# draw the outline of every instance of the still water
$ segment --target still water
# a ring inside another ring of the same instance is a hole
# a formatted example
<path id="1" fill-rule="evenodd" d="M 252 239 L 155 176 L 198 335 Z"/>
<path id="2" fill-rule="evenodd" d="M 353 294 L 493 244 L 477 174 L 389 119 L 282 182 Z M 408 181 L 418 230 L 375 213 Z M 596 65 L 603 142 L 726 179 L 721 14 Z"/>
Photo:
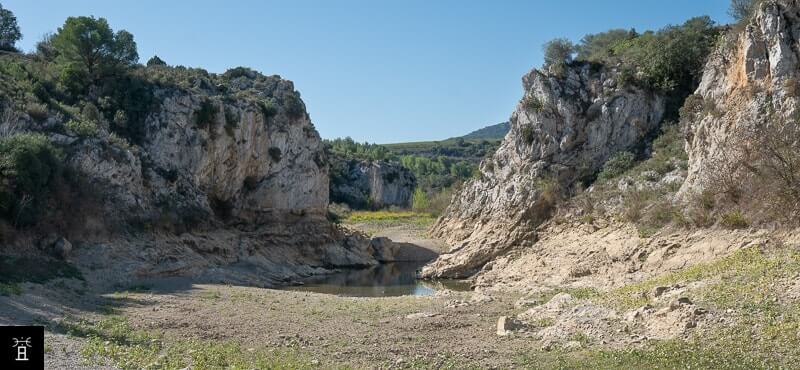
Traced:
<path id="1" fill-rule="evenodd" d="M 305 291 L 343 296 L 360 297 L 425 296 L 435 294 L 437 290 L 446 289 L 464 291 L 470 288 L 468 283 L 450 280 L 440 280 L 432 281 L 417 279 L 417 271 L 423 266 L 419 263 L 389 263 L 367 269 L 347 270 L 334 274 L 312 277 L 302 281 L 303 285 L 286 287 L 286 290 Z"/>

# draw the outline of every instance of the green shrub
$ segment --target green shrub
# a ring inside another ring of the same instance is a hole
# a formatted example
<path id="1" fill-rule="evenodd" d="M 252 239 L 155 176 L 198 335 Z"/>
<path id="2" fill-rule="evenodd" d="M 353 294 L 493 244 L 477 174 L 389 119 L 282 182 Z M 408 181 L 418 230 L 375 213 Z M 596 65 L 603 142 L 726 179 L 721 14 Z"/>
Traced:
<path id="1" fill-rule="evenodd" d="M 756 8 L 765 0 L 731 0 L 730 8 L 728 12 L 731 17 L 738 22 L 745 22 L 749 20 L 755 12 Z"/>
<path id="2" fill-rule="evenodd" d="M 36 222 L 46 202 L 47 195 L 52 189 L 56 179 L 60 176 L 62 169 L 62 153 L 51 144 L 46 136 L 39 134 L 18 134 L 0 140 L 0 178 L 3 182 L 0 186 L 0 210 L 4 218 L 12 222 L 16 225 L 29 225 Z"/>
<path id="3" fill-rule="evenodd" d="M 634 154 L 626 151 L 624 152 L 619 152 L 615 154 L 603 165 L 603 169 L 598 176 L 598 180 L 605 181 L 615 178 L 623 174 L 632 168 L 633 168 L 636 163 Z"/>
<path id="4" fill-rule="evenodd" d="M 286 110 L 287 115 L 291 118 L 302 118 L 305 114 L 305 107 L 302 101 L 298 95 L 296 95 L 300 93 L 286 95 L 283 99 L 283 103 Z"/>
<path id="5" fill-rule="evenodd" d="M 412 197 L 412 209 L 418 212 L 427 211 L 430 206 L 430 202 L 427 194 L 422 188 L 417 188 L 414 193 Z"/>
<path id="6" fill-rule="evenodd" d="M 421 210 L 430 214 L 435 217 L 441 215 L 446 209 L 449 205 L 453 194 L 453 188 L 446 188 L 439 191 L 435 191 L 432 195 L 428 197 L 428 205 L 427 209 Z"/>
<path id="7" fill-rule="evenodd" d="M 110 133 L 108 137 L 108 142 L 113 145 L 120 148 L 125 150 L 129 150 L 131 149 L 131 145 L 130 144 L 125 138 L 121 137 L 114 133 Z"/>
<path id="8" fill-rule="evenodd" d="M 564 38 L 557 38 L 548 42 L 543 46 L 544 56 L 544 63 L 545 67 L 556 66 L 562 66 L 571 62 L 576 50 L 576 46 L 569 40 Z"/>
<path id="9" fill-rule="evenodd" d="M 282 157 L 282 153 L 280 149 L 276 147 L 271 147 L 267 150 L 270 156 L 273 160 L 274 162 L 278 162 L 280 161 Z"/>
<path id="10" fill-rule="evenodd" d="M 215 119 L 218 112 L 218 109 L 214 103 L 209 99 L 205 99 L 200 103 L 200 107 L 194 112 L 194 119 L 197 126 L 202 128 L 206 128 L 215 123 Z"/>
<path id="11" fill-rule="evenodd" d="M 28 115 L 37 122 L 41 122 L 47 119 L 49 115 L 48 107 L 44 104 L 36 102 L 30 102 L 26 104 L 26 110 Z"/>
<path id="12" fill-rule="evenodd" d="M 530 125 L 526 125 L 521 128 L 521 135 L 525 143 L 529 145 L 533 144 L 533 143 L 535 139 L 535 134 L 533 129 Z"/>
<path id="13" fill-rule="evenodd" d="M 156 55 L 155 55 L 149 59 L 146 64 L 147 67 L 167 66 L 167 63 L 161 59 L 161 58 Z"/>
<path id="14" fill-rule="evenodd" d="M 73 134 L 82 137 L 92 137 L 96 136 L 98 132 L 98 128 L 96 123 L 92 121 L 81 120 L 77 119 L 70 119 L 65 125 L 66 129 Z"/>
<path id="15" fill-rule="evenodd" d="M 538 113 L 542 111 L 544 107 L 544 103 L 542 101 L 532 94 L 528 94 L 523 99 L 523 105 L 525 109 L 531 112 Z"/>
<path id="16" fill-rule="evenodd" d="M 257 102 L 258 106 L 261 111 L 265 121 L 267 121 L 278 113 L 278 109 L 272 99 Z"/>
<path id="17" fill-rule="evenodd" d="M 739 229 L 748 227 L 750 223 L 741 211 L 737 210 L 737 211 L 730 212 L 722 214 L 720 218 L 720 223 L 725 227 L 731 229 Z"/>
<path id="18" fill-rule="evenodd" d="M 128 118 L 126 113 L 125 112 L 121 110 L 117 110 L 115 113 L 113 120 L 114 125 L 119 128 L 123 128 L 127 127 L 128 122 Z"/>

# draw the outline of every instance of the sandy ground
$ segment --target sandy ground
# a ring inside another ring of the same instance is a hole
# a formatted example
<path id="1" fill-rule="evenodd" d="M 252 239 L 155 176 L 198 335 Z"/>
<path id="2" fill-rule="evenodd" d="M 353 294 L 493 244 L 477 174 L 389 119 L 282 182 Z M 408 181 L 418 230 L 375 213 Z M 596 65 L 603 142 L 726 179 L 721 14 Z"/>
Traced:
<path id="1" fill-rule="evenodd" d="M 136 328 L 160 331 L 179 338 L 240 342 L 244 347 L 294 348 L 309 354 L 324 366 L 351 365 L 357 368 L 374 368 L 419 361 L 435 367 L 437 361 L 449 361 L 457 363 L 471 363 L 486 367 L 506 368 L 513 365 L 513 360 L 520 352 L 533 347 L 536 341 L 496 336 L 497 318 L 513 310 L 514 296 L 495 296 L 488 302 L 470 302 L 474 294 L 450 292 L 431 297 L 351 298 L 312 293 L 214 285 L 201 285 L 184 292 L 135 294 L 127 297 L 133 303 L 123 307 L 122 312 Z M 478 295 L 478 300 L 489 301 L 486 297 Z"/>

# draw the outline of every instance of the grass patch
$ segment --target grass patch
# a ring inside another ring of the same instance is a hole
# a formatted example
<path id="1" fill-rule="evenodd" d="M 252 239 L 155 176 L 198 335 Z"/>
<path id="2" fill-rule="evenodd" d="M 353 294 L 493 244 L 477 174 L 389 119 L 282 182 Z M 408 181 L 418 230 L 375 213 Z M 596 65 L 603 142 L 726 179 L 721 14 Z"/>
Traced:
<path id="1" fill-rule="evenodd" d="M 433 220 L 433 218 L 430 214 L 424 213 L 405 211 L 354 211 L 345 221 L 353 223 L 364 222 L 374 222 L 397 221 L 420 221 Z"/>
<path id="2" fill-rule="evenodd" d="M 424 235 L 428 227 L 431 226 L 436 219 L 432 214 L 419 212 L 403 211 L 355 211 L 342 221 L 346 224 L 355 225 L 364 232 L 368 234 L 373 235 L 385 228 L 399 226 L 407 226 L 415 231 L 420 235 Z"/>
<path id="3" fill-rule="evenodd" d="M 0 296 L 20 295 L 22 292 L 22 290 L 18 283 L 4 283 L 0 282 Z"/>
<path id="4" fill-rule="evenodd" d="M 688 294 L 695 302 L 714 311 L 726 311 L 733 321 L 722 325 L 715 325 L 715 330 L 694 332 L 687 340 L 648 341 L 640 348 L 609 349 L 595 348 L 572 352 L 533 352 L 524 354 L 517 360 L 521 367 L 571 369 L 630 369 L 637 368 L 660 369 L 719 369 L 794 368 L 800 361 L 800 300 L 787 298 L 784 285 L 794 280 L 800 273 L 800 251 L 786 248 L 765 251 L 755 247 L 740 250 L 727 257 L 711 263 L 696 265 L 680 271 L 627 286 L 595 297 L 598 303 L 614 306 L 622 310 L 636 308 L 649 302 L 647 295 L 654 287 L 707 280 L 707 285 L 692 289 Z"/>
<path id="5" fill-rule="evenodd" d="M 246 348 L 236 342 L 228 341 L 172 340 L 156 333 L 134 329 L 123 316 L 109 316 L 95 323 L 84 321 L 62 323 L 61 327 L 70 335 L 88 338 L 88 343 L 80 353 L 88 364 L 110 364 L 123 369 L 178 369 L 190 367 L 200 369 L 310 369 L 315 367 L 311 360 L 298 352 L 280 349 L 254 348 Z"/>
<path id="6" fill-rule="evenodd" d="M 534 352 L 520 356 L 517 363 L 524 368 L 549 369 L 701 369 L 747 369 L 766 368 L 776 366 L 768 359 L 758 359 L 739 352 L 735 347 L 722 351 L 701 348 L 702 343 L 694 343 L 675 340 L 671 341 L 652 342 L 643 348 L 630 348 L 615 350 L 587 350 L 576 352 L 557 351 L 553 352 Z"/>

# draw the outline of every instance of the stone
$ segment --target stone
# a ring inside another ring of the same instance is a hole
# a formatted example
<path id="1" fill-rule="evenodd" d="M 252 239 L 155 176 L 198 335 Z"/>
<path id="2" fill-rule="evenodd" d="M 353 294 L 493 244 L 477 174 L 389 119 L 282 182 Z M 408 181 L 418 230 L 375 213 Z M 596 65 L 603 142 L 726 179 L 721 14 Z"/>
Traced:
<path id="1" fill-rule="evenodd" d="M 568 351 L 572 351 L 581 349 L 584 346 L 578 341 L 568 341 L 562 345 L 562 349 Z"/>
<path id="2" fill-rule="evenodd" d="M 64 259 L 68 258 L 73 248 L 72 244 L 65 238 L 61 236 L 53 245 L 53 251 L 59 258 Z"/>
<path id="3" fill-rule="evenodd" d="M 660 286 L 653 289 L 653 292 L 652 296 L 657 298 L 664 294 L 665 292 L 669 290 L 669 287 Z"/>
<path id="4" fill-rule="evenodd" d="M 511 335 L 515 331 L 521 330 L 525 327 L 523 323 L 517 319 L 505 316 L 501 316 L 498 320 L 497 325 L 497 336 L 506 336 Z"/>
<path id="5" fill-rule="evenodd" d="M 421 312 L 419 313 L 415 313 L 405 316 L 406 319 L 416 320 L 417 319 L 435 317 L 439 315 L 440 314 L 428 312 Z"/>

